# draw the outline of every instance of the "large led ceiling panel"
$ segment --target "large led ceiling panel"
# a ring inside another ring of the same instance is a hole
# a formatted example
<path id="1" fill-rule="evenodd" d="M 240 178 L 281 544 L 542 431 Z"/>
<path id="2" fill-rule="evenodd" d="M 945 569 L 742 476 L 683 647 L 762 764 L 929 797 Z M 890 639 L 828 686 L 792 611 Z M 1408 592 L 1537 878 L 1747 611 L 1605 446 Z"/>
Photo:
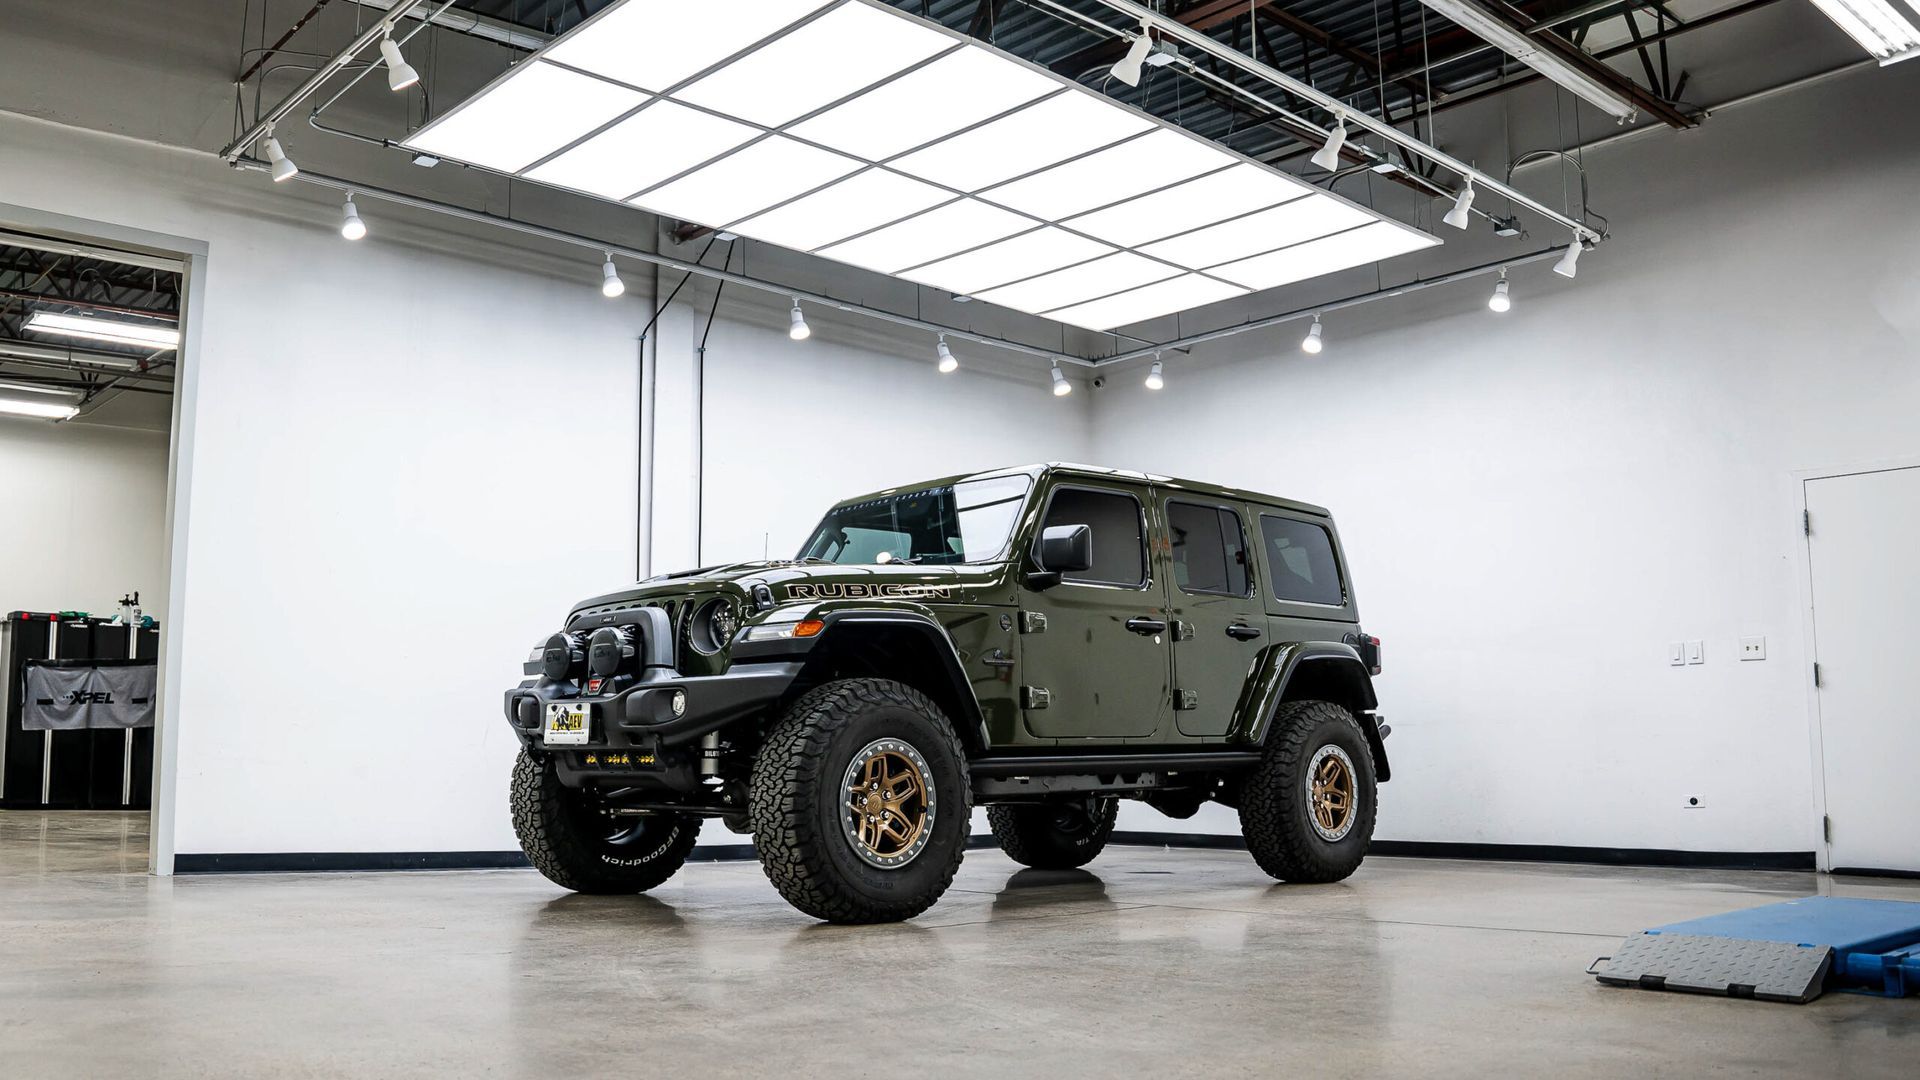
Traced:
<path id="1" fill-rule="evenodd" d="M 405 141 L 412 148 L 947 289 L 1073 325 L 1103 330 L 1438 244 L 1438 240 L 995 49 L 875 0 L 728 0 L 723 18 L 689 0 L 618 0 Z"/>

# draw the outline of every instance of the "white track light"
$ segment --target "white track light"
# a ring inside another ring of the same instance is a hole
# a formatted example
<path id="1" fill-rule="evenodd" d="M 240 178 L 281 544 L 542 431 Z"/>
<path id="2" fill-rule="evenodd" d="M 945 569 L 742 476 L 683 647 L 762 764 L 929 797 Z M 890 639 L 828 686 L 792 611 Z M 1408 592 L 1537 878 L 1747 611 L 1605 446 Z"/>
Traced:
<path id="1" fill-rule="evenodd" d="M 1156 356 L 1151 365 L 1148 373 L 1144 380 L 1145 389 L 1158 391 L 1164 387 L 1163 366 L 1161 360 Z"/>
<path id="2" fill-rule="evenodd" d="M 1325 143 L 1310 159 L 1313 164 L 1324 170 L 1333 171 L 1339 167 L 1341 153 L 1347 138 L 1343 112 L 1336 115 L 1336 123 L 1329 133 Z"/>
<path id="3" fill-rule="evenodd" d="M 603 296 L 610 298 L 617 298 L 625 293 L 625 285 L 619 274 L 609 252 L 606 256 L 602 269 L 603 277 L 601 288 Z"/>
<path id="4" fill-rule="evenodd" d="M 1143 22 L 1140 27 L 1139 35 L 1132 41 L 1124 57 L 1112 67 L 1111 72 L 1113 77 L 1131 87 L 1137 87 L 1141 79 L 1143 66 L 1152 47 L 1152 43 L 1147 24 Z"/>
<path id="5" fill-rule="evenodd" d="M 1554 272 L 1570 279 L 1576 276 L 1577 264 L 1583 245 L 1581 238 L 1576 236 L 1574 242 L 1570 244 L 1563 256 L 1553 267 Z"/>
<path id="6" fill-rule="evenodd" d="M 397 92 L 402 91 L 419 82 L 420 78 L 418 73 L 404 58 L 397 43 L 389 35 L 382 38 L 379 45 L 379 51 L 388 70 L 388 79 L 390 90 Z"/>
<path id="7" fill-rule="evenodd" d="M 805 340 L 810 337 L 811 331 L 805 319 L 803 311 L 797 298 L 795 298 L 791 309 L 789 337 L 793 340 L 798 341 Z"/>
<path id="8" fill-rule="evenodd" d="M 1072 386 L 1067 380 L 1056 361 L 1051 368 L 1052 392 L 1056 397 L 1069 395 L 1072 391 Z"/>
<path id="9" fill-rule="evenodd" d="M 1511 309 L 1512 303 L 1509 293 L 1509 285 L 1505 270 L 1502 270 L 1501 275 L 1488 301 L 1488 308 L 1497 313 L 1504 313 Z"/>
<path id="10" fill-rule="evenodd" d="M 1324 348 L 1322 324 L 1317 314 L 1306 336 L 1301 343 L 1302 350 L 1309 354 L 1319 354 Z"/>
<path id="11" fill-rule="evenodd" d="M 358 214 L 351 193 L 349 193 L 344 204 L 340 232 L 343 238 L 352 241 L 365 237 L 368 229 Z"/>
<path id="12" fill-rule="evenodd" d="M 1443 218 L 1444 223 L 1454 228 L 1464 230 L 1468 228 L 1470 221 L 1470 212 L 1475 196 L 1475 192 L 1470 178 L 1457 197 L 1452 208 Z"/>
<path id="13" fill-rule="evenodd" d="M 298 174 L 299 168 L 285 152 L 278 139 L 270 133 L 265 140 L 265 147 L 271 166 L 271 177 L 274 182 L 282 182 L 291 178 Z"/>
<path id="14" fill-rule="evenodd" d="M 937 344 L 938 371 L 943 374 L 951 373 L 957 370 L 959 366 L 958 360 L 952 354 L 942 334 Z"/>

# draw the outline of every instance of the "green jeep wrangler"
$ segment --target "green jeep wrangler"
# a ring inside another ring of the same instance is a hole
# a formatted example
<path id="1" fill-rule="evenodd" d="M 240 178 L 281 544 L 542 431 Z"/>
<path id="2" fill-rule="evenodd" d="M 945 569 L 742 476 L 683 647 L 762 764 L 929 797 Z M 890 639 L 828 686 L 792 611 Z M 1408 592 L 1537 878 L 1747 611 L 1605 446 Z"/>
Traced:
<path id="1" fill-rule="evenodd" d="M 1075 868 L 1096 857 L 1113 831 L 1118 798 L 1137 798 L 1173 818 L 1191 817 L 1209 799 L 1237 809 L 1252 857 L 1272 877 L 1295 882 L 1336 882 L 1359 866 L 1374 830 L 1376 783 L 1389 777 L 1372 678 L 1380 672 L 1379 641 L 1363 633 L 1329 512 L 1290 500 L 1144 474 L 1050 463 L 879 491 L 831 508 L 795 560 L 738 564 L 662 575 L 576 605 L 562 629 L 535 647 L 504 711 L 522 745 L 510 787 L 514 828 L 531 863 L 559 886 L 586 893 L 636 893 L 663 883 L 687 860 L 704 817 L 751 835 L 768 878 L 795 908 L 833 923 L 910 919 L 933 905 L 955 877 L 980 805 L 1003 851 L 1032 868 Z"/>

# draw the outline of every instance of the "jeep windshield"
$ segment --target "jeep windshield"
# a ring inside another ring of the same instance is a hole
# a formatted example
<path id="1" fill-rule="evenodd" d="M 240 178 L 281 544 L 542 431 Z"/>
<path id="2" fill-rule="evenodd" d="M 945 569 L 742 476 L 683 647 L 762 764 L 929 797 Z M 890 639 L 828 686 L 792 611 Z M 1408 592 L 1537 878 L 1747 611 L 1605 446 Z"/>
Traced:
<path id="1" fill-rule="evenodd" d="M 903 492 L 834 508 L 827 514 L 799 554 L 801 559 L 843 564 L 954 564 L 990 561 L 1003 555 L 1032 482 L 1028 476 L 1016 475 L 958 482 L 951 485 Z"/>

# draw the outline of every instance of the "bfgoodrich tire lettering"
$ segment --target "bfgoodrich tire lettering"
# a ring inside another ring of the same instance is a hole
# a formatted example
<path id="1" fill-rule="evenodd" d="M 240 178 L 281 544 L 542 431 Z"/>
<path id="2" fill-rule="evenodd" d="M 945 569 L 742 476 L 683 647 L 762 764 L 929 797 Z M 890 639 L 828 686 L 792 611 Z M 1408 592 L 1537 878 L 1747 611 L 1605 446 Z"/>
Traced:
<path id="1" fill-rule="evenodd" d="M 879 679 L 852 679 L 825 684 L 800 697 L 774 726 L 756 758 L 749 789 L 749 811 L 757 852 L 767 876 L 785 899 L 804 913 L 833 923 L 868 923 L 904 920 L 927 910 L 950 884 L 964 854 L 972 807 L 963 749 L 947 719 L 928 697 L 901 683 Z M 849 769 L 859 756 L 883 750 L 917 766 L 932 810 L 923 844 L 895 865 L 876 865 L 857 850 L 862 832 L 847 828 L 855 793 L 848 790 L 849 776 L 868 777 L 864 769 Z"/>
<path id="2" fill-rule="evenodd" d="M 701 819 L 689 815 L 659 814 L 615 818 L 604 813 L 592 802 L 592 794 L 560 784 L 551 759 L 522 748 L 515 766 L 510 792 L 511 817 L 522 848 L 535 868 L 556 884 L 576 892 L 603 894 L 637 893 L 648 890 L 667 880 L 684 864 L 697 839 Z"/>
<path id="3" fill-rule="evenodd" d="M 1117 800 L 1111 797 L 1042 804 L 1004 804 L 987 807 L 990 827 L 1002 850 L 1012 859 L 1030 868 L 1055 870 L 1077 868 L 1097 857 L 1109 840 L 1117 814 Z"/>
<path id="4" fill-rule="evenodd" d="M 1301 883 L 1329 883 L 1347 878 L 1359 866 L 1371 841 L 1376 815 L 1376 787 L 1373 763 L 1365 737 L 1352 713 L 1337 704 L 1321 701 L 1301 701 L 1282 704 L 1269 730 L 1261 764 L 1246 779 L 1239 792 L 1241 821 L 1248 848 L 1262 870 L 1280 880 Z"/>

